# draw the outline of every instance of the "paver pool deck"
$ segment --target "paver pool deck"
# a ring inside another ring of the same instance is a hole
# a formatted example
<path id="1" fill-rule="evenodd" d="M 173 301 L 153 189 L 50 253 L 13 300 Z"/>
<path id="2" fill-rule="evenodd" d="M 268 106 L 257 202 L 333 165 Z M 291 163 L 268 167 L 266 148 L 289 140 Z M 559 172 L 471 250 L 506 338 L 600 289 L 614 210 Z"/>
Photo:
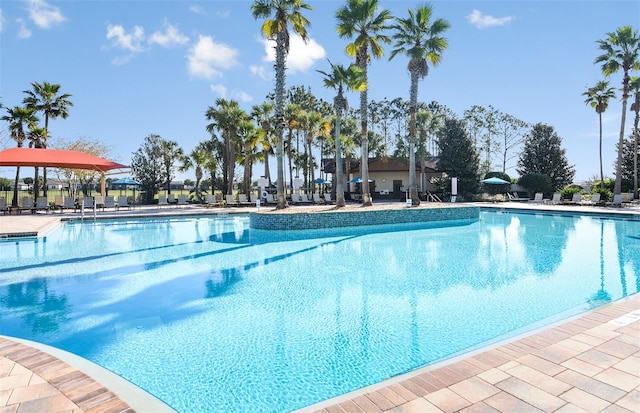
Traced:
<path id="1" fill-rule="evenodd" d="M 298 412 L 337 413 L 366 412 L 421 412 L 640 412 L 640 293 L 625 298 L 556 324 L 388 380 L 302 409 Z M 0 336 L 0 413 L 53 412 L 150 412 L 172 411 L 167 406 L 125 380 L 74 355 L 38 344 Z M 60 218 L 80 218 L 76 213 L 0 216 L 0 237 L 18 233 L 42 235 L 60 226 Z M 164 209 L 139 207 L 131 211 L 119 211 L 114 214 L 123 217 L 244 212 L 257 211 L 253 208 L 206 209 L 195 207 Z M 482 206 L 609 213 L 640 214 L 640 209 L 563 206 L 545 207 L 527 204 L 502 203 Z M 404 208 L 404 204 L 378 204 L 373 208 Z M 320 207 L 292 207 L 306 212 Z M 114 215 L 100 212 L 98 218 Z"/>

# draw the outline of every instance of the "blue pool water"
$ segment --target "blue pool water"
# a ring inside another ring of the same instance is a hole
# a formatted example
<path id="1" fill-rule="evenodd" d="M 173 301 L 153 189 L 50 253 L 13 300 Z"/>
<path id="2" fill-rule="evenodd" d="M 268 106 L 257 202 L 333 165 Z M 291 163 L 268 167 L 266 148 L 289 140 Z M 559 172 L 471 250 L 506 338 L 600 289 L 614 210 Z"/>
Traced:
<path id="1" fill-rule="evenodd" d="M 640 281 L 640 221 L 601 217 L 481 212 L 480 219 L 443 227 L 412 224 L 324 230 L 277 232 L 248 229 L 248 217 L 235 217 L 70 223 L 41 240 L 0 241 L 0 334 L 38 341 L 70 351 L 108 368 L 160 398 L 179 412 L 287 412 L 333 397 L 491 342 L 638 292 Z"/>

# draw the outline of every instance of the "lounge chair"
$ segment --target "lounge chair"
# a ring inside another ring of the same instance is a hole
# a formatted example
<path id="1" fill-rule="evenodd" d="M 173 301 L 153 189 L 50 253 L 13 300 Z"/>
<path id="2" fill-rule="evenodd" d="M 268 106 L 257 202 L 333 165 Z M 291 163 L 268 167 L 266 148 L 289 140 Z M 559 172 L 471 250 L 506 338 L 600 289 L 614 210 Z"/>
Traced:
<path id="1" fill-rule="evenodd" d="M 187 195 L 182 194 L 178 196 L 177 203 L 178 206 L 182 205 L 184 206 L 188 205 L 188 199 Z"/>
<path id="2" fill-rule="evenodd" d="M 226 194 L 225 197 L 225 205 L 228 206 L 237 206 L 239 205 L 237 201 L 235 200 L 233 195 L 231 194 Z"/>
<path id="3" fill-rule="evenodd" d="M 128 199 L 126 195 L 120 195 L 118 198 L 118 202 L 116 208 L 116 210 L 120 210 L 122 208 L 126 208 L 130 210 L 132 208 L 131 207 L 128 203 Z"/>
<path id="4" fill-rule="evenodd" d="M 543 193 L 539 192 L 537 193 L 535 193 L 534 198 L 532 201 L 534 203 L 539 203 L 539 204 L 543 203 Z"/>
<path id="5" fill-rule="evenodd" d="M 329 193 L 325 193 L 324 196 L 324 202 L 327 203 L 331 203 L 334 201 L 331 198 L 331 194 Z"/>
<path id="6" fill-rule="evenodd" d="M 606 203 L 607 206 L 620 207 L 622 207 L 623 199 L 623 198 L 622 194 L 614 194 L 612 202 L 610 202 Z"/>
<path id="7" fill-rule="evenodd" d="M 94 199 L 96 208 L 100 208 L 104 210 L 104 204 L 105 206 L 104 198 L 100 195 L 96 195 Z"/>
<path id="8" fill-rule="evenodd" d="M 238 201 L 237 201 L 240 206 L 250 206 L 253 204 L 247 198 L 246 194 L 238 194 Z"/>
<path id="9" fill-rule="evenodd" d="M 83 206 L 85 210 L 89 209 L 93 209 L 95 205 L 94 198 L 95 197 L 86 196 L 88 197 L 83 197 L 81 201 L 81 206 Z"/>
<path id="10" fill-rule="evenodd" d="M 75 213 L 77 208 L 75 200 L 73 197 L 64 197 L 62 203 L 63 204 L 59 207 L 61 213 L 66 209 L 73 209 Z"/>
<path id="11" fill-rule="evenodd" d="M 33 212 L 34 202 L 33 204 L 33 199 L 30 197 L 23 197 L 20 205 L 18 208 L 18 213 L 22 214 L 22 211 L 26 211 L 27 210 L 31 212 Z"/>
<path id="12" fill-rule="evenodd" d="M 107 208 L 116 208 L 116 205 L 114 196 L 106 196 L 103 207 L 103 211 Z"/>
<path id="13" fill-rule="evenodd" d="M 546 202 L 544 203 L 550 204 L 557 205 L 562 203 L 562 198 L 560 193 L 554 193 L 551 200 L 546 200 Z"/>
<path id="14" fill-rule="evenodd" d="M 5 215 L 8 211 L 9 213 L 9 208 L 6 203 L 6 199 L 4 197 L 0 197 L 0 211 L 4 213 L 2 214 Z"/>
<path id="15" fill-rule="evenodd" d="M 314 203 L 311 200 L 310 201 L 307 194 L 301 194 L 300 197 L 300 202 L 303 204 L 309 204 Z"/>
<path id="16" fill-rule="evenodd" d="M 602 202 L 600 201 L 601 197 L 601 194 L 599 193 L 593 193 L 590 200 L 583 200 L 581 203 L 581 205 L 598 205 Z"/>
<path id="17" fill-rule="evenodd" d="M 249 201 L 250 201 L 252 205 L 256 205 L 256 204 L 258 200 L 259 199 L 257 195 L 253 193 L 250 193 L 249 196 Z"/>
<path id="18" fill-rule="evenodd" d="M 274 195 L 269 193 L 265 198 L 267 204 L 275 204 L 278 202 L 275 199 Z"/>
<path id="19" fill-rule="evenodd" d="M 570 200 L 564 200 L 563 199 L 562 204 L 571 205 L 577 205 L 581 204 L 582 200 L 582 194 L 578 193 L 574 193 L 572 199 Z"/>
<path id="20" fill-rule="evenodd" d="M 171 205 L 175 204 L 176 206 L 178 202 L 178 201 L 175 197 L 175 195 L 173 194 L 168 194 L 167 199 L 167 203 Z"/>
<path id="21" fill-rule="evenodd" d="M 317 193 L 313 193 L 312 198 L 313 196 L 313 202 L 316 204 L 320 204 L 324 202 L 321 199 L 319 194 Z"/>
<path id="22" fill-rule="evenodd" d="M 517 192 L 512 192 L 514 193 L 507 193 L 507 196 L 509 201 L 518 202 L 527 202 L 531 199 L 529 198 L 520 198 Z"/>
<path id="23" fill-rule="evenodd" d="M 36 212 L 40 210 L 44 210 L 47 214 L 49 212 L 50 208 L 47 197 L 41 196 L 42 197 L 37 197 L 36 201 L 36 205 L 32 208 L 32 212 Z"/>
<path id="24" fill-rule="evenodd" d="M 294 194 L 296 193 L 292 194 L 291 195 L 291 203 L 294 204 L 299 204 L 301 203 L 301 199 L 299 194 Z"/>
<path id="25" fill-rule="evenodd" d="M 217 199 L 215 194 L 209 194 L 211 195 L 206 195 L 205 200 L 205 204 L 208 208 L 209 207 L 219 206 L 220 204 Z"/>
<path id="26" fill-rule="evenodd" d="M 167 200 L 167 196 L 165 195 L 159 195 L 158 200 L 158 208 L 160 208 L 163 206 L 168 206 L 169 204 Z"/>

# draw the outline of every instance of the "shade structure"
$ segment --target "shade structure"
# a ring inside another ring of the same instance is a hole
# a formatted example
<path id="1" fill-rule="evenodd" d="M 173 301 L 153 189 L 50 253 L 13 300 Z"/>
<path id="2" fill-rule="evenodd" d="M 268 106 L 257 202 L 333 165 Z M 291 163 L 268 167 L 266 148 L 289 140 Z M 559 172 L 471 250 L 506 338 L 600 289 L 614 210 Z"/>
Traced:
<path id="1" fill-rule="evenodd" d="M 510 184 L 510 182 L 509 182 L 497 177 L 490 177 L 492 178 L 488 178 L 481 181 L 484 184 L 495 185 L 499 185 Z"/>
<path id="2" fill-rule="evenodd" d="M 314 182 L 317 184 L 323 184 L 327 182 L 325 179 L 320 178 L 316 178 Z"/>
<path id="3" fill-rule="evenodd" d="M 141 183 L 128 177 L 127 177 L 112 181 L 111 180 L 111 185 L 116 186 L 137 186 L 141 185 Z"/>
<path id="4" fill-rule="evenodd" d="M 0 151 L 0 166 L 27 167 L 55 167 L 69 169 L 81 169 L 105 172 L 110 170 L 128 168 L 128 166 L 124 165 L 102 158 L 77 151 L 69 150 L 52 149 L 30 148 L 12 148 L 6 150 Z"/>

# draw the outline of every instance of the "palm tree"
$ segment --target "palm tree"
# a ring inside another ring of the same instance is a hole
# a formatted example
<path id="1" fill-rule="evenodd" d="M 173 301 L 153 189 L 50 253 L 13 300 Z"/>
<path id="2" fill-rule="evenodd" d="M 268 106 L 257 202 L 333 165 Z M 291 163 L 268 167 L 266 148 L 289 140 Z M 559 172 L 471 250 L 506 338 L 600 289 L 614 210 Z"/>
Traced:
<path id="1" fill-rule="evenodd" d="M 594 87 L 590 87 L 581 95 L 586 96 L 585 104 L 589 105 L 594 108 L 599 117 L 599 150 L 600 164 L 601 186 L 604 186 L 604 180 L 602 156 L 602 115 L 608 107 L 609 99 L 615 98 L 615 92 L 613 87 L 609 87 L 609 82 L 605 81 L 599 81 Z"/>
<path id="2" fill-rule="evenodd" d="M 35 124 L 29 124 L 29 130 L 26 137 L 29 142 L 28 146 L 31 148 L 45 149 L 45 140 L 46 132 L 45 128 L 40 127 Z M 37 198 L 39 194 L 39 169 L 36 165 L 34 168 L 34 186 L 33 188 L 34 198 Z"/>
<path id="3" fill-rule="evenodd" d="M 207 147 L 204 143 L 200 143 L 186 156 L 182 158 L 182 164 L 179 168 L 179 172 L 185 172 L 191 168 L 195 168 L 195 173 L 196 181 L 194 190 L 197 203 L 202 203 L 202 200 L 200 187 L 200 183 L 203 177 L 203 171 L 202 167 L 207 161 L 207 159 L 210 155 Z"/>
<path id="4" fill-rule="evenodd" d="M 315 192 L 315 187 L 314 182 L 315 178 L 314 169 L 314 159 L 312 153 L 312 145 L 315 138 L 322 136 L 327 136 L 330 132 L 331 125 L 329 120 L 324 118 L 320 112 L 314 111 L 309 112 L 304 112 L 299 120 L 300 126 L 304 133 L 305 141 L 305 153 L 304 158 L 306 161 L 303 168 L 304 169 L 305 187 L 311 186 L 313 192 Z"/>
<path id="5" fill-rule="evenodd" d="M 255 105 L 252 107 L 251 116 L 258 124 L 261 128 L 261 133 L 259 137 L 263 152 L 264 174 L 264 178 L 267 179 L 269 186 L 271 185 L 271 179 L 269 165 L 269 157 L 272 152 L 272 145 L 270 140 L 271 124 L 271 118 L 273 111 L 273 104 L 269 102 L 265 102 L 260 105 Z"/>
<path id="6" fill-rule="evenodd" d="M 267 38 L 275 41 L 275 109 L 277 143 L 276 148 L 277 170 L 277 209 L 287 208 L 287 203 L 284 190 L 283 132 L 286 126 L 284 115 L 285 83 L 286 77 L 286 60 L 289 50 L 289 34 L 288 27 L 290 23 L 294 30 L 305 42 L 308 40 L 307 29 L 309 22 L 301 13 L 301 9 L 312 10 L 311 6 L 300 0 L 255 0 L 251 8 L 253 17 L 265 19 L 261 28 L 262 34 Z"/>
<path id="7" fill-rule="evenodd" d="M 34 110 L 34 112 L 42 112 L 45 117 L 44 133 L 42 141 L 42 148 L 47 148 L 47 141 L 49 134 L 49 119 L 55 119 L 59 117 L 66 119 L 69 115 L 69 107 L 74 105 L 69 99 L 72 95 L 68 94 L 59 94 L 61 85 L 57 84 L 53 84 L 46 82 L 40 84 L 35 81 L 32 85 L 33 90 L 26 90 L 23 92 L 27 95 L 22 102 L 28 107 Z M 43 167 L 44 190 L 44 196 L 47 196 L 47 170 Z M 38 196 L 37 190 L 34 196 Z"/>
<path id="8" fill-rule="evenodd" d="M 17 144 L 17 147 L 23 147 L 25 141 L 27 137 L 25 126 L 30 130 L 34 126 L 36 126 L 39 120 L 35 114 L 33 109 L 26 107 L 19 107 L 17 106 L 13 108 L 6 108 L 7 114 L 0 119 L 9 122 L 9 129 L 11 138 L 15 140 Z M 13 191 L 12 206 L 18 206 L 18 189 L 20 170 L 19 165 L 16 169 L 16 173 Z"/>
<path id="9" fill-rule="evenodd" d="M 637 31 L 630 26 L 624 26 L 619 28 L 614 32 L 607 33 L 607 38 L 604 40 L 598 40 L 599 49 L 603 51 L 603 54 L 597 57 L 594 63 L 602 63 L 601 70 L 606 77 L 623 69 L 622 108 L 621 125 L 618 146 L 618 153 L 616 165 L 616 176 L 614 188 L 614 194 L 621 194 L 621 177 L 622 155 L 624 143 L 624 132 L 626 119 L 627 103 L 629 95 L 629 87 L 630 77 L 629 72 L 632 70 L 640 70 L 640 63 L 639 59 L 640 49 L 640 38 Z"/>
<path id="10" fill-rule="evenodd" d="M 634 96 L 634 100 L 631 105 L 631 111 L 635 113 L 633 134 L 634 138 L 634 197 L 638 197 L 638 176 L 638 142 L 640 138 L 640 132 L 638 129 L 640 118 L 640 77 L 631 77 L 629 87 Z"/>
<path id="11" fill-rule="evenodd" d="M 223 166 L 224 172 L 223 177 L 226 190 L 225 194 L 233 194 L 233 183 L 236 161 L 236 152 L 238 148 L 238 140 L 237 133 L 238 127 L 242 121 L 246 120 L 249 116 L 239 106 L 238 102 L 234 100 L 227 100 L 219 97 L 216 101 L 216 108 L 210 106 L 205 115 L 208 120 L 214 121 L 206 127 L 208 132 L 212 134 L 216 128 L 222 132 L 224 148 L 223 153 Z"/>
<path id="12" fill-rule="evenodd" d="M 243 182 L 243 190 L 246 195 L 249 196 L 251 189 L 252 166 L 257 154 L 256 150 L 259 139 L 259 134 L 255 126 L 251 121 L 247 119 L 241 122 L 238 127 L 238 138 L 242 152 L 237 157 L 238 162 L 242 162 L 244 167 Z"/>
<path id="13" fill-rule="evenodd" d="M 184 152 L 183 150 L 176 141 L 162 139 L 160 143 L 161 147 L 162 164 L 164 169 L 164 173 L 166 180 L 167 193 L 170 194 L 171 192 L 170 184 L 174 177 L 175 168 L 174 164 L 177 160 L 182 162 L 184 157 Z"/>
<path id="14" fill-rule="evenodd" d="M 330 72 L 317 71 L 324 76 L 323 82 L 325 87 L 336 90 L 337 94 L 334 98 L 334 107 L 336 116 L 334 132 L 335 140 L 335 164 L 334 181 L 336 192 L 336 208 L 345 207 L 342 159 L 341 148 L 341 140 L 340 136 L 341 130 L 342 112 L 348 109 L 348 102 L 344 95 L 344 88 L 360 92 L 367 88 L 365 72 L 358 66 L 353 64 L 346 68 L 341 65 L 335 65 L 330 62 L 331 70 Z"/>
<path id="15" fill-rule="evenodd" d="M 353 42 L 348 44 L 346 50 L 348 55 L 356 58 L 356 63 L 363 71 L 364 81 L 367 85 L 367 67 L 371 59 L 371 55 L 376 58 L 382 58 L 383 50 L 381 43 L 391 43 L 391 38 L 380 33 L 387 28 L 387 21 L 392 18 L 391 13 L 386 9 L 377 14 L 378 0 L 348 0 L 347 5 L 338 10 L 336 16 L 338 23 L 337 29 L 340 38 L 354 38 Z M 369 153 L 368 142 L 367 121 L 368 117 L 367 110 L 368 106 L 367 87 L 360 92 L 361 149 L 361 167 L 363 206 L 372 206 L 372 201 L 369 186 L 368 157 Z"/>
<path id="16" fill-rule="evenodd" d="M 416 112 L 418 100 L 418 81 L 428 76 L 429 62 L 434 67 L 438 65 L 441 59 L 441 55 L 448 45 L 446 39 L 441 35 L 451 26 L 446 20 L 439 18 L 431 23 L 432 7 L 428 5 L 417 6 L 416 12 L 408 8 L 409 18 L 396 18 L 397 24 L 391 27 L 396 31 L 393 37 L 396 41 L 389 60 L 393 59 L 397 54 L 402 53 L 409 57 L 408 69 L 411 77 L 410 96 L 409 161 L 409 182 L 411 202 L 413 206 L 417 206 L 421 203 L 417 192 L 415 150 L 416 126 Z"/>

